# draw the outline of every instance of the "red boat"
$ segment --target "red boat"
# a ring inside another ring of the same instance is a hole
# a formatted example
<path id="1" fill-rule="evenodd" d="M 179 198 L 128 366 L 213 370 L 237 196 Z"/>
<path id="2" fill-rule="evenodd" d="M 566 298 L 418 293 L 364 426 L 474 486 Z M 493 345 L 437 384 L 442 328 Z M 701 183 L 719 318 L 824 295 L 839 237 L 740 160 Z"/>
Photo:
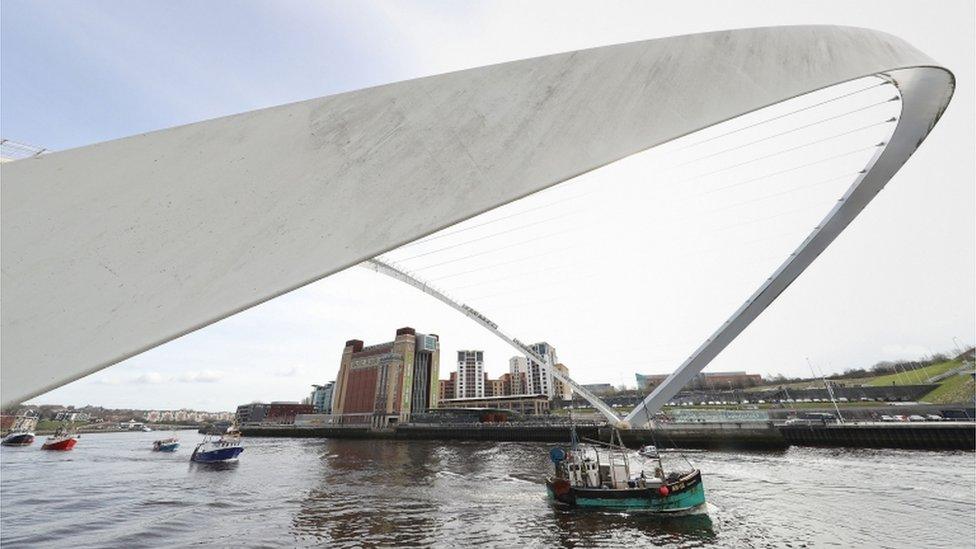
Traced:
<path id="1" fill-rule="evenodd" d="M 56 431 L 54 435 L 47 438 L 41 448 L 43 450 L 48 450 L 67 451 L 72 449 L 77 443 L 77 437 L 71 434 L 63 426 Z"/>

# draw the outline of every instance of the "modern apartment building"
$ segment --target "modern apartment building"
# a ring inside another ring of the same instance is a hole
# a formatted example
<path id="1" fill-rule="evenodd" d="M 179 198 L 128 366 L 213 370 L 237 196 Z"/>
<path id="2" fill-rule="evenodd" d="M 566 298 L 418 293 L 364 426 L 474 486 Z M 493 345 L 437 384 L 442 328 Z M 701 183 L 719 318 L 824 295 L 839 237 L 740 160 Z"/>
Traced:
<path id="1" fill-rule="evenodd" d="M 486 373 L 485 378 L 485 397 L 492 397 L 507 396 L 511 394 L 507 392 L 510 385 L 510 374 L 504 374 L 497 380 L 488 379 Z"/>
<path id="2" fill-rule="evenodd" d="M 457 380 L 455 390 L 455 398 L 484 398 L 486 377 L 484 370 L 484 352 L 480 350 L 460 350 L 457 356 Z"/>
<path id="3" fill-rule="evenodd" d="M 335 381 L 331 381 L 324 385 L 312 385 L 313 390 L 310 396 L 309 401 L 313 406 L 316 413 L 332 414 L 332 403 L 335 385 Z"/>
<path id="4" fill-rule="evenodd" d="M 235 421 L 239 426 L 247 423 L 258 423 L 263 421 L 268 414 L 269 404 L 255 402 L 238 406 L 235 415 Z"/>
<path id="5" fill-rule="evenodd" d="M 525 394 L 542 394 L 547 396 L 551 400 L 555 395 L 555 387 L 553 381 L 552 370 L 558 361 L 555 348 L 544 341 L 530 345 L 532 349 L 544 359 L 544 363 L 539 363 L 532 359 L 527 358 L 526 383 Z"/>
<path id="6" fill-rule="evenodd" d="M 520 395 L 527 394 L 527 380 L 529 367 L 527 358 L 523 356 L 510 357 L 510 368 L 509 372 L 512 382 L 509 395 Z"/>
<path id="7" fill-rule="evenodd" d="M 567 400 L 572 400 L 573 394 L 572 388 L 567 384 L 553 377 L 554 398 L 569 401 Z M 552 367 L 564 375 L 564 376 L 569 377 L 568 367 L 561 363 L 557 363 Z"/>

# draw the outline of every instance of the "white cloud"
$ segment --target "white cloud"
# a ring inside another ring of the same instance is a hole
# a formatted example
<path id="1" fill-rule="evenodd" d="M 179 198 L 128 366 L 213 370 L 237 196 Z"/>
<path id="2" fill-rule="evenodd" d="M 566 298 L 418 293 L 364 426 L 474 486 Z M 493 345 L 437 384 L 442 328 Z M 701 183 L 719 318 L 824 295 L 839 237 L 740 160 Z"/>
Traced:
<path id="1" fill-rule="evenodd" d="M 127 383 L 134 384 L 160 384 L 165 382 L 165 378 L 160 374 L 156 372 L 146 372 L 127 381 Z"/>
<path id="2" fill-rule="evenodd" d="M 176 381 L 186 383 L 211 383 L 219 381 L 224 377 L 223 372 L 214 370 L 204 370 L 200 371 L 186 372 L 173 378 Z"/>
<path id="3" fill-rule="evenodd" d="M 274 371 L 273 375 L 277 377 L 294 377 L 298 375 L 304 371 L 304 367 L 298 365 L 294 365 L 288 367 L 280 368 Z"/>
<path id="4" fill-rule="evenodd" d="M 123 381 L 117 378 L 100 378 L 98 379 L 93 379 L 91 383 L 102 385 L 109 385 L 114 386 L 121 385 Z"/>

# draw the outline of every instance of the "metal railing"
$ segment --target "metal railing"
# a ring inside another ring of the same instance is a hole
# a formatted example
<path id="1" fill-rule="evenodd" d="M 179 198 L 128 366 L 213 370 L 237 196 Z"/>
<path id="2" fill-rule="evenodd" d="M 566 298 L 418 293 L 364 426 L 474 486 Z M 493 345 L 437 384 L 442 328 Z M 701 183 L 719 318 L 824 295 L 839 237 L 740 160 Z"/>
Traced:
<path id="1" fill-rule="evenodd" d="M 30 145 L 14 141 L 8 139 L 0 138 L 0 162 L 5 162 L 37 157 L 50 151 L 44 148 Z"/>

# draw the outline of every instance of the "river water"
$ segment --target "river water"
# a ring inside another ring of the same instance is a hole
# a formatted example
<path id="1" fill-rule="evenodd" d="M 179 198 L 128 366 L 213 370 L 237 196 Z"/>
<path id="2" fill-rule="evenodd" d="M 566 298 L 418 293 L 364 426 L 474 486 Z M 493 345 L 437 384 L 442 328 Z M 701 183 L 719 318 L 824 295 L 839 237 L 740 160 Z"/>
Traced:
<path id="1" fill-rule="evenodd" d="M 150 452 L 151 441 L 165 433 L 84 434 L 73 452 L 40 452 L 40 440 L 28 448 L 3 447 L 0 456 L 0 543 L 5 547 L 282 547 L 305 546 L 346 547 L 652 547 L 973 547 L 976 471 L 973 453 L 794 448 L 780 452 L 699 452 L 686 455 L 703 473 L 709 506 L 707 515 L 662 519 L 649 515 L 561 510 L 548 503 L 542 479 L 551 469 L 546 444 L 245 438 L 246 450 L 237 464 L 199 465 L 187 461 L 193 445 L 202 436 L 186 431 L 179 433 L 183 446 L 174 455 Z"/>

